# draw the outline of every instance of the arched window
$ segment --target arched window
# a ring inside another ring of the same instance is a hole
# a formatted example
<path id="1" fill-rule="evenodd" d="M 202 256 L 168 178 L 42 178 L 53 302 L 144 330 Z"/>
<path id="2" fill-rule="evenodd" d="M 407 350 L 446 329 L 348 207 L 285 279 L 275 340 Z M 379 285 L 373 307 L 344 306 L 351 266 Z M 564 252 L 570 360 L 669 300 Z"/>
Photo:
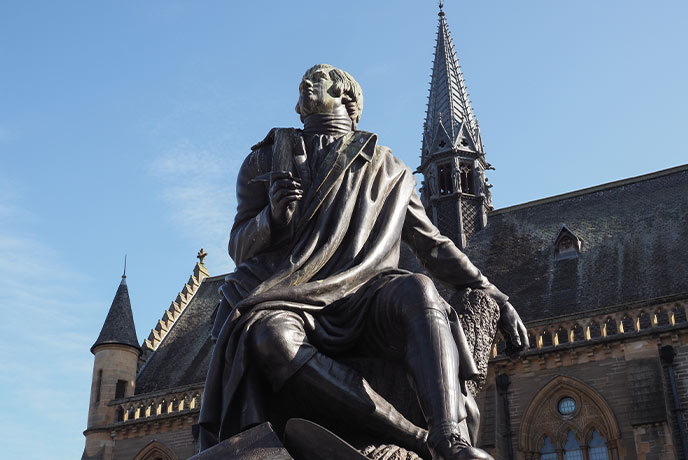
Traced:
<path id="1" fill-rule="evenodd" d="M 585 336 L 584 331 L 582 326 L 578 324 L 576 324 L 572 330 L 571 333 L 573 343 L 574 342 L 582 341 L 585 340 Z"/>
<path id="2" fill-rule="evenodd" d="M 557 344 L 563 345 L 569 342 L 569 335 L 567 331 L 564 327 L 560 327 L 557 331 L 556 334 Z"/>
<path id="3" fill-rule="evenodd" d="M 607 318 L 606 322 L 604 324 L 605 335 L 608 336 L 616 335 L 618 333 L 616 323 L 612 318 Z"/>
<path id="4" fill-rule="evenodd" d="M 660 326 L 668 326 L 669 322 L 668 315 L 666 311 L 662 309 L 662 310 L 657 311 L 656 316 L 657 325 Z"/>
<path id="5" fill-rule="evenodd" d="M 597 338 L 601 337 L 601 331 L 600 327 L 598 323 L 593 321 L 589 324 L 588 329 L 588 337 L 591 339 Z"/>
<path id="6" fill-rule="evenodd" d="M 505 351 L 507 346 L 506 342 L 503 340 L 499 340 L 497 343 L 497 354 L 499 355 L 504 354 Z"/>
<path id="7" fill-rule="evenodd" d="M 622 320 L 623 328 L 623 332 L 627 334 L 633 332 L 635 332 L 635 328 L 633 320 L 627 315 L 624 315 L 624 316 Z"/>
<path id="8" fill-rule="evenodd" d="M 557 455 L 556 450 L 549 437 L 545 437 L 543 445 L 540 451 L 540 460 L 557 460 Z"/>
<path id="9" fill-rule="evenodd" d="M 134 460 L 177 460 L 177 457 L 175 455 L 168 447 L 161 443 L 156 441 L 151 441 L 148 445 L 143 448 L 134 458 Z"/>
<path id="10" fill-rule="evenodd" d="M 601 437 L 600 433 L 596 430 L 594 430 L 592 438 L 589 444 L 589 460 L 609 460 L 608 451 L 605 440 Z"/>
<path id="11" fill-rule="evenodd" d="M 650 318 L 648 314 L 644 312 L 641 312 L 638 318 L 638 326 L 639 330 L 651 329 L 651 322 Z"/>
<path id="12" fill-rule="evenodd" d="M 542 387 L 528 404 L 521 420 L 518 438 L 522 451 L 545 460 L 606 460 L 618 458 L 617 444 L 620 437 L 620 432 L 613 413 L 607 403 L 595 389 L 576 379 L 565 376 L 557 376 Z M 608 459 L 605 455 L 604 449 L 607 445 Z M 591 454 L 594 447 L 595 457 Z"/>
<path id="13" fill-rule="evenodd" d="M 564 460 L 583 460 L 582 451 L 573 431 L 569 430 L 567 435 L 567 439 L 564 448 L 565 451 L 564 456 Z"/>
<path id="14" fill-rule="evenodd" d="M 529 345 L 531 349 L 537 347 L 537 341 L 535 336 L 532 332 L 528 332 Z"/>

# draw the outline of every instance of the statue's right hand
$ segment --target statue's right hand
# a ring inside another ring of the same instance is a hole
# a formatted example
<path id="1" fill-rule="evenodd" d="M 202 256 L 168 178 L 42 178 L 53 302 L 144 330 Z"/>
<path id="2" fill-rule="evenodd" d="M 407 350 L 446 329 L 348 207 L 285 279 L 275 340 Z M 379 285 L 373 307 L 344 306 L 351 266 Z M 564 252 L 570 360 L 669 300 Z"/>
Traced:
<path id="1" fill-rule="evenodd" d="M 270 183 L 269 196 L 272 222 L 280 226 L 286 226 L 290 222 L 296 207 L 296 202 L 300 200 L 303 196 L 303 192 L 300 182 L 292 176 L 291 172 L 284 171 L 281 171 L 270 174 Z"/>

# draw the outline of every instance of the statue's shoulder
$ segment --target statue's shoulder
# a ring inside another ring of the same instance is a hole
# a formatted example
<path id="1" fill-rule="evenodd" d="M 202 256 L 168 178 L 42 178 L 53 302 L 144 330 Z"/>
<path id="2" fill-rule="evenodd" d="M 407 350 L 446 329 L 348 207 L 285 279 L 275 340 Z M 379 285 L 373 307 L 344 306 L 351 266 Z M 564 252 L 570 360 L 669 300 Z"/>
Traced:
<path id="1" fill-rule="evenodd" d="M 302 131 L 295 128 L 281 128 L 275 127 L 270 130 L 266 136 L 262 140 L 251 147 L 251 151 L 254 152 L 260 150 L 264 148 L 270 148 L 276 143 L 276 139 L 280 139 L 286 137 L 295 137 Z"/>
<path id="2" fill-rule="evenodd" d="M 354 133 L 362 139 L 374 137 L 375 139 L 374 146 L 375 144 L 375 155 L 379 160 L 383 161 L 396 168 L 408 169 L 413 175 L 413 170 L 407 166 L 401 159 L 395 156 L 390 148 L 384 145 L 379 144 L 377 140 L 377 134 L 365 131 L 358 130 Z"/>

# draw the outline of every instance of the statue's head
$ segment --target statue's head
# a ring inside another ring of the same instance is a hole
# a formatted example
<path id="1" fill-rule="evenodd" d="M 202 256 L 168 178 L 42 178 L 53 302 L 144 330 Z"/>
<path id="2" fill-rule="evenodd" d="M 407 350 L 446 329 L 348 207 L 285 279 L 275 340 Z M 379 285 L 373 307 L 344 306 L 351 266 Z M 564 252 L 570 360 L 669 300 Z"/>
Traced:
<path id="1" fill-rule="evenodd" d="M 299 86 L 299 99 L 296 106 L 296 112 L 299 113 L 302 121 L 306 116 L 316 113 L 329 113 L 346 112 L 351 119 L 355 128 L 360 119 L 363 107 L 363 94 L 360 86 L 352 76 L 346 72 L 327 64 L 318 64 L 307 70 L 304 75 Z"/>

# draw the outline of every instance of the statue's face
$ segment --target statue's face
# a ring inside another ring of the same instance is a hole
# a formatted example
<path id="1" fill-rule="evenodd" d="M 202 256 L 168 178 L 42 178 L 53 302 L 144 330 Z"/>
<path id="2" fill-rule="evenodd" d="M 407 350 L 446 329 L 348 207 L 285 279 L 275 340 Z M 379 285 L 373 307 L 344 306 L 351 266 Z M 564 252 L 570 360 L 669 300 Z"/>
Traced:
<path id="1" fill-rule="evenodd" d="M 299 86 L 299 95 L 298 108 L 302 117 L 316 113 L 328 114 L 326 113 L 334 113 L 344 108 L 341 96 L 337 97 L 332 94 L 331 90 L 333 83 L 329 75 L 329 69 L 325 67 L 312 69 L 304 75 Z"/>

